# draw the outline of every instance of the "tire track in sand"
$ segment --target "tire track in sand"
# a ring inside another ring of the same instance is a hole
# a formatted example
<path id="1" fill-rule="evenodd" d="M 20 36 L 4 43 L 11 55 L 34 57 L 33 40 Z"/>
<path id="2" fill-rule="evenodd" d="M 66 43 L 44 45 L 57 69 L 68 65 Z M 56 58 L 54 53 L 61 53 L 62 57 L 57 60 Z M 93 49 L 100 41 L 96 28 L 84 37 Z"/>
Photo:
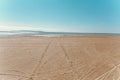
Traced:
<path id="1" fill-rule="evenodd" d="M 34 80 L 34 79 L 36 75 L 37 70 L 39 69 L 44 58 L 46 53 L 47 53 L 47 52 L 49 48 L 49 47 L 53 41 L 54 40 L 51 40 L 46 47 L 39 60 L 38 63 L 34 69 L 33 72 L 29 78 L 25 80 Z"/>
<path id="2" fill-rule="evenodd" d="M 62 44 L 62 38 L 59 38 L 60 42 L 60 46 L 62 49 L 67 60 L 70 65 L 71 69 L 72 73 L 71 71 L 71 75 L 73 78 L 73 80 L 76 80 L 75 74 L 77 74 L 78 77 L 78 74 L 75 70 L 73 66 L 73 62 L 70 58 L 66 50 Z"/>

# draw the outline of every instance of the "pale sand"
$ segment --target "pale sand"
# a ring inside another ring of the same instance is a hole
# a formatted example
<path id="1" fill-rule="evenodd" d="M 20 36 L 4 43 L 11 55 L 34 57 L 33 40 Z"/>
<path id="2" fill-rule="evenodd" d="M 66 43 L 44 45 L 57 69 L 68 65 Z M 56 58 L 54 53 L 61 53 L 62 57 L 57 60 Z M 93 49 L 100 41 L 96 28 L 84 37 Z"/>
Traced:
<path id="1" fill-rule="evenodd" d="M 0 80 L 120 80 L 120 36 L 66 36 L 62 37 L 14 37 L 0 38 Z"/>

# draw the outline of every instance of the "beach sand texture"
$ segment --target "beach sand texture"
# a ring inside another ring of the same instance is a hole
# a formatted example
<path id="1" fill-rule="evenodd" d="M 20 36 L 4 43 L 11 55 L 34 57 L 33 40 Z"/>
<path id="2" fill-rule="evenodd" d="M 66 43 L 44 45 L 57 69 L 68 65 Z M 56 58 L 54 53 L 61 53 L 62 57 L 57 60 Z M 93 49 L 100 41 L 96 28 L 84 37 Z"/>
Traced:
<path id="1" fill-rule="evenodd" d="M 0 80 L 120 80 L 120 36 L 71 36 L 51 37 L 39 37 L 35 36 L 37 37 L 8 37 L 0 38 Z"/>

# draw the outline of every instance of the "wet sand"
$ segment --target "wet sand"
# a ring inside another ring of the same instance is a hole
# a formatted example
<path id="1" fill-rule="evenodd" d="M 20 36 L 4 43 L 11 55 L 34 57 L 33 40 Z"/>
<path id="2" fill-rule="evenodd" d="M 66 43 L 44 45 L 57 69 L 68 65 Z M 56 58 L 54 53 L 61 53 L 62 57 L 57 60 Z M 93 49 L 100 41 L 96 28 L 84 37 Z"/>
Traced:
<path id="1" fill-rule="evenodd" d="M 10 37 L 0 38 L 0 80 L 119 80 L 120 78 L 120 36 L 63 36 L 61 37 Z"/>

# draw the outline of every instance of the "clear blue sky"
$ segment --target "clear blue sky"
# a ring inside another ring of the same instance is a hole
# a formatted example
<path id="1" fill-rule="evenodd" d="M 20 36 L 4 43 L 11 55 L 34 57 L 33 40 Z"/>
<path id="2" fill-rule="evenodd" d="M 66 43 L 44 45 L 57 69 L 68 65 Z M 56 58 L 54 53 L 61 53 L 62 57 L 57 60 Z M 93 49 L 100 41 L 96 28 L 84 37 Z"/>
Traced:
<path id="1" fill-rule="evenodd" d="M 0 27 L 1 25 L 0 30 L 4 29 L 8 29 L 7 30 L 19 27 L 18 29 L 31 29 L 33 28 L 51 31 L 61 31 L 84 32 L 120 32 L 120 0 L 0 0 Z"/>

